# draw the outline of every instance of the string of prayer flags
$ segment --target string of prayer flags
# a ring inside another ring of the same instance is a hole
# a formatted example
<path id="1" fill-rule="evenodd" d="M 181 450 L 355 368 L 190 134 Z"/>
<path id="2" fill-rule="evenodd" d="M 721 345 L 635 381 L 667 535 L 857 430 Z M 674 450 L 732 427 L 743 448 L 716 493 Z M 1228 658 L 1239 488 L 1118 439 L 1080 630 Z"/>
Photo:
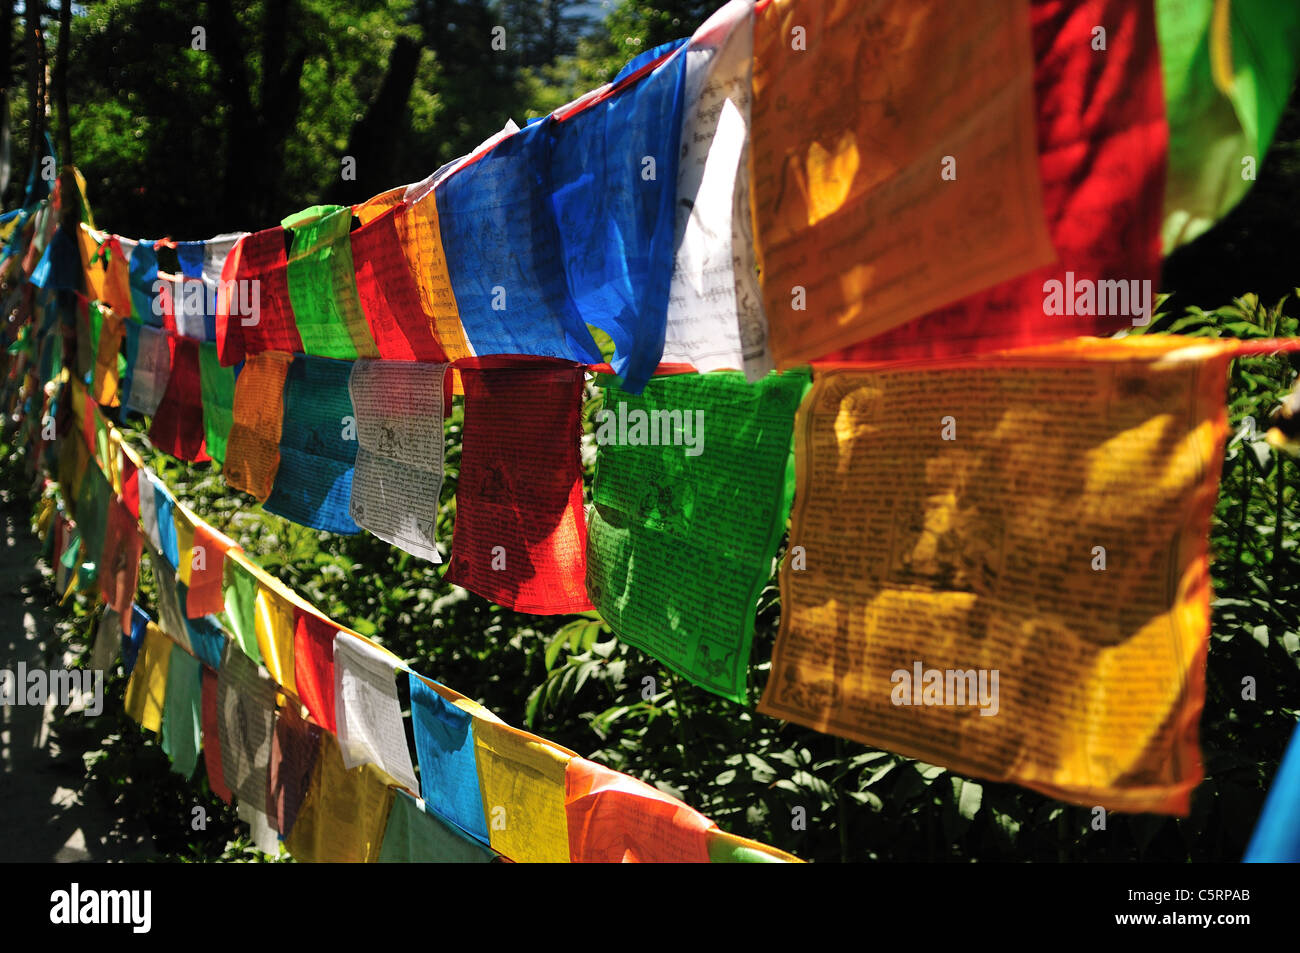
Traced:
<path id="1" fill-rule="evenodd" d="M 228 647 L 217 677 L 218 726 L 223 783 L 244 802 L 265 805 L 269 782 L 270 747 L 275 711 L 276 686 L 260 667 L 245 656 L 233 644 Z"/>
<path id="2" fill-rule="evenodd" d="M 395 790 L 378 859 L 379 863 L 486 863 L 494 860 L 498 857 L 489 847 L 469 836 L 431 811 L 427 803 L 399 790 Z"/>
<path id="3" fill-rule="evenodd" d="M 177 242 L 175 249 L 182 275 L 171 277 L 174 323 L 179 334 L 204 343 L 216 343 L 216 317 L 220 278 L 225 260 L 234 245 L 246 233 L 226 233 L 205 241 Z"/>
<path id="4" fill-rule="evenodd" d="M 394 791 L 389 785 L 391 779 L 375 764 L 364 764 L 350 770 L 345 766 L 339 740 L 330 732 L 323 732 L 311 783 L 286 841 L 286 848 L 300 861 L 324 863 L 369 863 L 378 860 Z"/>
<path id="5" fill-rule="evenodd" d="M 1124 339 L 1088 339 L 985 358 L 833 370 L 819 375 L 795 423 L 799 489 L 789 537 L 807 559 L 782 566 L 782 621 L 760 712 L 975 776 L 1020 784 L 1065 801 L 1119 810 L 1187 814 L 1190 793 L 1203 776 L 1196 731 L 1202 709 L 1209 625 L 1207 539 L 1224 441 L 1226 362 L 1236 352 L 1276 350 L 1288 342 L 1233 342 L 1141 335 Z"/>
<path id="6" fill-rule="evenodd" d="M 697 685 L 743 704 L 757 599 L 770 574 L 791 501 L 791 435 L 795 411 L 810 381 L 806 368 L 748 383 L 739 371 L 655 377 L 640 396 L 632 396 L 613 382 L 606 383 L 604 407 L 597 417 L 597 461 L 589 530 L 587 590 L 596 609 L 620 639 L 642 649 Z M 701 520 L 708 519 L 709 532 L 700 533 Z"/>
<path id="7" fill-rule="evenodd" d="M 1170 146 L 1162 235 L 1164 254 L 1198 237 L 1236 205 L 1250 188 L 1272 140 L 1300 68 L 1300 7 L 1294 4 L 1229 3 L 1225 0 L 1154 0 Z"/>
<path id="8" fill-rule="evenodd" d="M 446 698 L 417 674 L 409 673 L 409 682 L 412 722 L 420 773 L 420 792 L 425 803 L 441 816 L 486 844 L 489 840 L 483 797 L 479 785 L 478 769 L 475 756 L 474 719 L 472 715 Z"/>
<path id="9" fill-rule="evenodd" d="M 584 586 L 587 537 L 584 511 L 580 447 L 583 370 L 578 365 L 535 362 L 508 365 L 482 358 L 475 364 L 460 367 L 466 396 L 456 516 L 451 559 L 445 579 L 515 611 L 545 614 L 580 612 L 592 608 Z"/>
<path id="10" fill-rule="evenodd" d="M 347 206 L 316 206 L 286 220 L 281 224 L 293 234 L 287 268 L 287 282 L 296 325 L 306 354 L 348 360 L 380 357 L 361 306 L 351 248 L 352 209 Z"/>
<path id="11" fill-rule="evenodd" d="M 224 367 L 220 364 L 216 344 L 204 342 L 200 347 L 199 354 L 200 370 L 200 390 L 205 449 L 210 458 L 224 464 L 226 456 L 226 443 L 233 421 L 233 410 L 236 377 L 239 367 Z"/>
<path id="12" fill-rule="evenodd" d="M 167 334 L 170 351 L 170 369 L 164 394 L 156 409 L 149 433 L 150 438 L 156 448 L 176 458 L 192 462 L 202 462 L 210 459 L 204 449 L 205 434 L 200 376 L 199 342 L 177 335 Z"/>
<path id="13" fill-rule="evenodd" d="M 708 832 L 713 823 L 686 805 L 643 782 L 579 757 L 569 761 L 566 770 L 566 807 L 571 861 L 577 863 L 709 863 Z"/>
<path id="14" fill-rule="evenodd" d="M 259 501 L 265 501 L 271 492 L 280 462 L 279 448 L 283 421 L 283 389 L 293 355 L 279 351 L 268 350 L 250 354 L 235 382 L 232 422 L 227 438 L 223 475 L 228 485 L 248 493 Z"/>
<path id="15" fill-rule="evenodd" d="M 434 332 L 434 317 L 423 308 L 419 288 L 405 258 L 396 224 L 398 209 L 393 207 L 350 233 L 351 255 L 355 270 L 355 281 L 361 307 L 380 359 L 444 364 L 448 359 Z"/>
<path id="16" fill-rule="evenodd" d="M 474 724 L 475 753 L 484 807 L 488 818 L 490 845 L 492 849 L 518 863 L 569 862 L 569 848 L 565 798 L 565 774 L 567 764 L 576 754 L 494 720 L 476 718 Z"/>
<path id="17" fill-rule="evenodd" d="M 723 369 L 743 369 L 752 381 L 773 368 L 767 348 L 767 329 L 754 258 L 749 200 L 748 127 L 750 117 L 754 6 L 752 0 L 731 0 L 694 33 L 687 52 L 683 93 L 681 156 L 677 179 L 675 253 L 661 362 L 689 364 L 702 372 Z"/>
<path id="18" fill-rule="evenodd" d="M 235 246 L 247 233 L 243 232 L 223 233 L 203 242 L 202 266 L 200 274 L 211 293 L 216 287 L 223 273 L 225 261 Z M 184 273 L 193 277 L 193 272 L 187 268 Z M 208 339 L 215 340 L 215 336 Z M 183 268 L 186 262 L 182 261 Z"/>
<path id="19" fill-rule="evenodd" d="M 826 362 L 941 357 L 1035 345 L 1082 335 L 1109 335 L 1122 328 L 1149 323 L 1154 306 L 1152 291 L 1159 281 L 1161 209 L 1168 131 L 1165 121 L 1154 15 L 1150 4 L 1111 0 L 1034 0 L 1031 6 L 1038 163 L 1043 209 L 1058 261 L 934 311 L 826 357 Z M 1106 50 L 1095 50 L 1097 24 L 1106 24 Z"/>
<path id="20" fill-rule="evenodd" d="M 220 734 L 221 715 L 218 697 L 219 672 L 204 666 L 201 705 L 203 751 L 206 776 L 212 792 L 228 805 L 232 802 L 233 796 L 224 779 Z"/>
<path id="21" fill-rule="evenodd" d="M 437 513 L 442 484 L 444 447 L 443 412 L 445 365 L 359 360 L 352 364 L 348 388 L 355 419 L 356 457 L 349 514 L 357 524 L 379 538 L 411 554 L 438 564 L 442 559 L 436 547 Z"/>
<path id="22" fill-rule="evenodd" d="M 336 533 L 358 533 L 360 528 L 349 515 L 358 443 L 348 383 L 354 365 L 348 362 L 298 355 L 288 369 L 283 392 L 283 418 L 279 448 L 280 461 L 270 495 L 263 504 L 266 511 L 319 530 Z"/>
<path id="23" fill-rule="evenodd" d="M 1035 138 L 1033 68 L 1028 0 L 955 5 L 937 0 L 893 0 L 876 4 L 774 0 L 756 14 L 754 32 L 752 142 L 754 234 L 774 360 L 781 368 L 816 359 L 1055 259 L 1043 214 Z M 796 25 L 806 47 L 792 42 Z"/>
<path id="24" fill-rule="evenodd" d="M 364 764 L 377 764 L 390 776 L 413 792 L 419 789 L 406 740 L 394 673 L 400 662 L 391 654 L 347 633 L 338 632 L 334 645 L 335 689 L 338 739 L 345 767 L 352 768 Z"/>
<path id="25" fill-rule="evenodd" d="M 167 676 L 173 644 L 156 625 L 149 621 L 145 627 L 144 638 L 127 684 L 124 707 L 128 715 L 145 729 L 156 732 L 161 730 L 167 683 Z"/>
<path id="26" fill-rule="evenodd" d="M 179 645 L 172 645 L 167 671 L 166 697 L 162 723 L 162 748 L 172 761 L 172 770 L 187 778 L 192 775 L 196 766 L 200 748 L 202 685 L 203 664 Z"/>
<path id="27" fill-rule="evenodd" d="M 292 830 L 300 807 L 309 789 L 321 743 L 322 728 L 300 716 L 295 705 L 291 703 L 279 709 L 276 717 L 271 750 L 267 812 L 272 826 L 283 835 L 288 836 Z"/>

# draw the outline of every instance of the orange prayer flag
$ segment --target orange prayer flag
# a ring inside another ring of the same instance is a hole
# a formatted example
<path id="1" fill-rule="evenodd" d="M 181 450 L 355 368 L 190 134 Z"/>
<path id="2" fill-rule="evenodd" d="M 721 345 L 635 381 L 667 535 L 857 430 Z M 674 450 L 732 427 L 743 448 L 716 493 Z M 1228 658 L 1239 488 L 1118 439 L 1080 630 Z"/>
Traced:
<path id="1" fill-rule="evenodd" d="M 293 354 L 268 349 L 248 356 L 242 371 L 236 379 L 231 428 L 228 436 L 224 472 L 228 486 L 247 492 L 262 502 L 270 495 L 280 460 L 279 447 L 283 417 L 283 388 Z"/>
<path id="2" fill-rule="evenodd" d="M 473 356 L 462 325 L 452 286 L 442 242 L 437 208 L 433 193 L 413 205 L 399 207 L 394 220 L 402 246 L 419 291 L 424 312 L 433 317 L 432 331 L 450 361 Z"/>
<path id="3" fill-rule="evenodd" d="M 697 811 L 645 783 L 578 756 L 567 763 L 565 776 L 567 820 L 571 862 L 709 863 L 708 831 L 714 824 Z"/>
<path id="4" fill-rule="evenodd" d="M 755 22 L 751 158 L 754 229 L 773 354 L 780 369 L 817 358 L 1054 260 L 1040 196 L 1033 85 L 1034 68 L 1027 0 L 952 3 L 947 0 L 775 0 L 757 14 Z"/>
<path id="5" fill-rule="evenodd" d="M 196 520 L 193 529 L 193 546 L 190 559 L 190 578 L 186 606 L 186 615 L 190 618 L 219 614 L 226 609 L 223 586 L 225 555 L 231 549 L 242 551 L 236 543 L 208 524 Z"/>
<path id="6" fill-rule="evenodd" d="M 1191 792 L 1203 776 L 1197 733 L 1204 696 L 1210 613 L 1207 541 L 1226 431 L 1226 363 L 1236 352 L 1300 348 L 1300 341 L 1230 342 L 1145 335 L 1120 340 L 1091 338 L 986 357 L 842 368 L 818 375 L 795 420 L 797 487 L 790 536 L 806 553 L 806 565 L 781 567 L 781 624 L 760 712 L 975 776 L 1022 785 L 1066 801 L 1118 810 L 1187 814 Z"/>

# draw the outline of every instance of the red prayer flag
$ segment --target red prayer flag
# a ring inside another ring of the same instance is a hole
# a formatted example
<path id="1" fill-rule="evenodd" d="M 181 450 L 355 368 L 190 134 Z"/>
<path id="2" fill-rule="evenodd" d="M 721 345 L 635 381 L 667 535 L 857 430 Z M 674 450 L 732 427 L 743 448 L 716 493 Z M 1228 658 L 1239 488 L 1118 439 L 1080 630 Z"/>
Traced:
<path id="1" fill-rule="evenodd" d="M 111 499 L 108 505 L 104 541 L 98 577 L 100 589 L 106 604 L 119 614 L 124 633 L 129 633 L 132 619 L 132 607 L 137 590 L 139 565 L 142 553 L 142 541 L 136 520 L 123 503 Z"/>
<path id="2" fill-rule="evenodd" d="M 121 454 L 123 479 L 122 488 L 122 500 L 127 509 L 136 520 L 140 519 L 139 500 L 139 471 L 126 453 Z"/>
<path id="3" fill-rule="evenodd" d="M 217 690 L 218 684 L 218 675 L 216 671 L 204 665 L 201 697 L 203 749 L 205 765 L 209 784 L 213 792 L 227 804 L 232 804 L 232 793 L 225 784 L 219 737 L 218 700 Z"/>
<path id="4" fill-rule="evenodd" d="M 1133 314 L 1090 315 L 1046 313 L 1048 294 L 1044 282 L 1059 280 L 1069 313 L 1084 280 L 1093 286 L 1093 311 L 1099 310 L 1099 280 L 1124 281 L 1126 292 L 1158 284 L 1161 255 L 1160 235 L 1168 138 L 1153 4 L 1123 0 L 1034 0 L 1031 11 L 1035 65 L 1036 121 L 1043 206 L 1059 261 L 825 357 L 826 362 L 944 357 L 1033 345 L 1083 335 L 1107 335 L 1132 324 Z M 1106 51 L 1092 49 L 1093 33 L 1098 24 L 1106 25 Z M 1134 311 L 1131 292 L 1127 311 Z"/>
<path id="5" fill-rule="evenodd" d="M 297 328 L 290 301 L 283 227 L 275 226 L 246 236 L 233 248 L 224 265 L 216 315 L 216 325 L 219 361 L 224 366 L 232 365 L 250 355 L 269 350 L 303 354 L 304 348 Z"/>
<path id="6" fill-rule="evenodd" d="M 539 359 L 516 365 L 483 358 L 457 363 L 466 391 L 462 453 L 452 551 L 446 579 L 506 607 L 534 614 L 581 612 L 592 608 L 585 586 L 587 529 L 585 519 L 580 451 L 583 370 L 580 365 Z"/>
<path id="7" fill-rule="evenodd" d="M 199 362 L 199 341 L 168 333 L 171 368 L 166 389 L 152 421 L 149 436 L 155 447 L 165 453 L 183 460 L 200 463 L 211 459 L 206 453 Z"/>
<path id="8" fill-rule="evenodd" d="M 335 709 L 334 641 L 339 628 L 331 622 L 295 606 L 294 675 L 298 695 L 314 721 L 331 732 L 336 732 Z"/>
<path id="9" fill-rule="evenodd" d="M 186 614 L 190 618 L 219 614 L 225 610 L 223 579 L 225 556 L 229 548 L 240 549 L 233 541 L 205 523 L 196 522 L 194 526 L 193 552 L 203 552 L 202 566 L 197 564 L 201 561 L 191 557 L 190 585 L 187 593 Z"/>
<path id="10" fill-rule="evenodd" d="M 434 318 L 423 311 L 419 290 L 411 274 L 395 223 L 399 207 L 395 206 L 351 233 L 350 238 L 358 292 L 364 313 L 382 359 L 435 363 L 446 363 L 448 358 L 433 332 Z"/>
<path id="11" fill-rule="evenodd" d="M 708 832 L 714 824 L 697 811 L 645 783 L 579 757 L 570 760 L 565 773 L 566 807 L 571 862 L 602 863 L 638 862 L 643 863 L 709 863 Z"/>
<path id="12" fill-rule="evenodd" d="M 291 831 L 299 809 L 308 792 L 320 744 L 321 728 L 301 718 L 295 705 L 288 705 L 278 711 L 273 733 L 269 769 L 269 780 L 266 812 L 272 827 L 283 835 L 288 835 Z"/>

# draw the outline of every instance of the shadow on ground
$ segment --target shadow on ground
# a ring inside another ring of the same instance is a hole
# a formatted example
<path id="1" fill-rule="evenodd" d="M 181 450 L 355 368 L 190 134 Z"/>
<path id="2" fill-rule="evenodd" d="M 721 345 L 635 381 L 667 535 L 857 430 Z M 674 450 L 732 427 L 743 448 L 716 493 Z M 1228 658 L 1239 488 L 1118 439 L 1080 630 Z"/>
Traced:
<path id="1" fill-rule="evenodd" d="M 59 706 L 51 702 L 44 705 L 0 704 L 0 862 L 54 862 L 146 860 L 156 855 L 146 827 L 136 819 L 125 817 L 88 785 L 83 751 L 95 734 L 88 729 L 78 730 L 81 717 L 65 718 L 57 729 Z M 29 529 L 28 508 L 23 494 L 0 488 L 0 654 L 0 668 L 15 672 L 20 661 L 30 668 L 53 670 L 66 667 L 72 658 L 66 657 L 50 606 L 54 596 L 42 580 L 40 568 L 41 546 Z"/>

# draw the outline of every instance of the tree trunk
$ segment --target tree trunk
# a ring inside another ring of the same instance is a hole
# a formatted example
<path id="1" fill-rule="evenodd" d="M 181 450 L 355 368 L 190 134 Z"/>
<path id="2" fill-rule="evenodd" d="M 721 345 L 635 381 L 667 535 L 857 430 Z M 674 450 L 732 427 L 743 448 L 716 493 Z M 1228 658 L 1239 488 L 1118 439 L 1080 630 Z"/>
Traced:
<path id="1" fill-rule="evenodd" d="M 345 154 L 355 160 L 356 180 L 343 181 L 339 167 L 332 185 L 326 190 L 325 201 L 329 204 L 355 204 L 391 187 L 398 182 L 401 159 L 394 147 L 407 120 L 407 106 L 416 78 L 422 47 L 406 36 L 399 36 L 389 58 L 389 67 L 379 90 L 363 116 L 355 124 L 350 133 Z"/>
<path id="2" fill-rule="evenodd" d="M 55 102 L 59 125 L 59 150 L 62 164 L 70 166 L 73 162 L 70 112 L 68 104 L 67 75 L 68 55 L 70 42 L 71 6 L 70 0 L 60 0 L 58 45 L 53 76 L 53 82 L 55 89 Z"/>

